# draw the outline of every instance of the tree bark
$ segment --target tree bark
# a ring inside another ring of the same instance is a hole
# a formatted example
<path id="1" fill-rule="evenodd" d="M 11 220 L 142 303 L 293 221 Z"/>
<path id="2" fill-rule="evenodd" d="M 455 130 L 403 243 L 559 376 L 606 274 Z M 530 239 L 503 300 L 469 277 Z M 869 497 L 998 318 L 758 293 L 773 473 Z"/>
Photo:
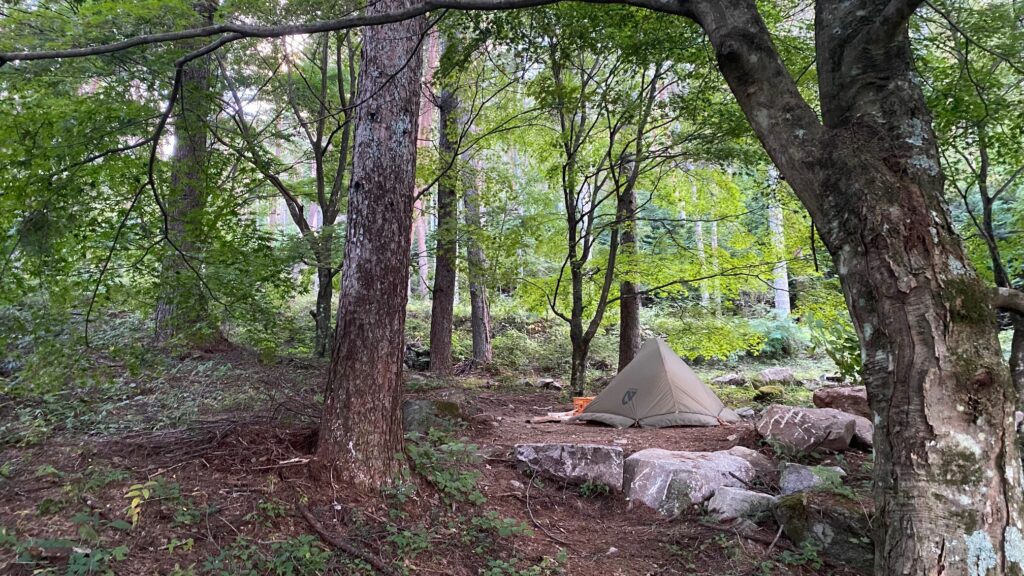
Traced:
<path id="1" fill-rule="evenodd" d="M 1015 395 L 996 338 L 993 314 L 984 285 L 969 264 L 944 202 L 942 174 L 930 117 L 914 78 L 907 22 L 917 3 L 825 0 L 816 3 L 816 51 L 822 124 L 803 99 L 778 55 L 753 2 L 747 0 L 687 3 L 685 13 L 698 21 L 707 32 L 723 74 L 763 145 L 810 213 L 836 264 L 862 347 L 865 381 L 875 421 L 875 570 L 876 574 L 965 575 L 1021 572 L 1024 547 L 1022 533 L 1021 465 L 1013 432 Z"/>
<path id="2" fill-rule="evenodd" d="M 491 324 L 486 280 L 487 272 L 487 259 L 478 235 L 483 232 L 479 196 L 476 185 L 476 176 L 473 169 L 467 168 L 464 176 L 466 183 L 463 196 L 465 221 L 467 230 L 466 243 L 470 297 L 472 342 L 474 363 L 478 366 L 489 364 L 492 359 L 491 334 Z"/>
<path id="3" fill-rule="evenodd" d="M 456 124 L 459 106 L 457 95 L 445 89 L 439 97 L 439 138 L 440 168 L 445 172 L 438 181 L 437 190 L 438 218 L 436 234 L 435 266 L 430 333 L 430 372 L 441 376 L 450 375 L 452 370 L 452 356 L 451 351 L 456 273 L 457 239 L 457 197 L 454 184 L 458 173 L 452 169 L 457 151 L 452 136 L 458 128 Z"/>
<path id="4" fill-rule="evenodd" d="M 403 445 L 401 402 L 407 276 L 410 260 L 410 239 L 415 181 L 416 131 L 420 90 L 421 59 L 418 45 L 424 30 L 424 18 L 365 28 L 359 68 L 357 125 L 348 210 L 348 223 L 339 300 L 339 312 L 314 470 L 321 477 L 344 482 L 361 489 L 375 489 L 392 481 Z M 367 6 L 368 15 L 412 6 L 416 0 L 384 0 Z"/>
<path id="5" fill-rule="evenodd" d="M 208 131 L 207 122 L 211 109 L 211 58 L 205 57 L 187 64 L 183 69 L 178 111 L 174 120 L 175 146 L 172 154 L 170 192 L 164 201 L 166 234 L 169 245 L 167 254 L 161 264 L 159 295 L 154 312 L 155 339 L 159 344 L 181 335 L 195 345 L 211 338 L 215 327 L 208 324 L 208 300 L 201 281 L 189 263 L 202 248 L 198 241 L 203 224 L 203 213 L 206 202 L 206 173 L 208 154 Z M 215 5 L 207 3 L 196 3 L 195 8 L 205 25 L 211 23 Z"/>
<path id="6" fill-rule="evenodd" d="M 620 282 L 620 307 L 618 369 L 620 371 L 633 360 L 640 347 L 640 302 L 635 284 L 629 279 Z M 621 227 L 619 252 L 629 266 L 634 265 L 631 261 L 636 255 L 636 233 L 635 235 L 637 205 L 635 188 L 631 186 L 629 190 L 619 196 L 617 212 Z"/>
<path id="7" fill-rule="evenodd" d="M 318 257 L 317 280 L 317 291 L 314 314 L 315 327 L 314 354 L 319 357 L 325 357 L 330 347 L 333 330 L 332 306 L 333 302 L 333 270 L 329 267 L 324 267 L 324 263 L 329 266 L 330 262 L 330 255 Z"/>

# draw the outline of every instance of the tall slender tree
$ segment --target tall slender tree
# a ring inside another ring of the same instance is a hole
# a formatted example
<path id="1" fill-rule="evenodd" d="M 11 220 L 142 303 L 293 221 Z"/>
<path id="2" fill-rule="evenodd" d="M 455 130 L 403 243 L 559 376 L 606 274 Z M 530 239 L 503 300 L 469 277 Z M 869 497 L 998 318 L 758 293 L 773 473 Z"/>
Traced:
<path id="1" fill-rule="evenodd" d="M 187 64 L 183 70 L 177 109 L 174 119 L 174 145 L 172 154 L 170 191 L 162 202 L 164 234 L 168 245 L 161 265 L 159 293 L 154 313 L 155 336 L 159 343 L 179 336 L 196 343 L 210 340 L 217 328 L 210 325 L 207 308 L 208 300 L 198 270 L 198 255 L 202 249 L 203 210 L 206 203 L 209 132 L 208 125 L 212 109 L 213 98 L 211 94 L 213 71 L 210 57 L 204 57 Z M 199 23 L 211 24 L 217 6 L 212 0 L 202 0 L 194 5 Z"/>
<path id="2" fill-rule="evenodd" d="M 452 332 L 456 285 L 458 202 L 455 184 L 458 180 L 458 170 L 454 169 L 457 153 L 459 101 L 455 91 L 446 87 L 441 90 L 437 104 L 439 111 L 439 159 L 441 172 L 437 184 L 437 220 L 435 262 L 430 330 L 430 372 L 439 375 L 450 375 L 452 368 Z"/>

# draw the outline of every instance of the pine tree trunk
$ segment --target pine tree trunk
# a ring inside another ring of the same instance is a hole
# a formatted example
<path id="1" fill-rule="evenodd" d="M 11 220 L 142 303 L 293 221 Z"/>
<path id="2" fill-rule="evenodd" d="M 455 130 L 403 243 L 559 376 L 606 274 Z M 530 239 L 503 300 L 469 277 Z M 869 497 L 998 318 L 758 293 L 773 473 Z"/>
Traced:
<path id="1" fill-rule="evenodd" d="M 458 114 L 459 101 L 454 93 L 444 90 L 439 99 L 439 145 L 441 169 L 447 172 L 439 179 L 437 188 L 438 220 L 436 235 L 435 267 L 430 332 L 430 372 L 442 376 L 451 374 L 452 368 L 451 346 L 455 290 L 457 246 L 457 199 L 454 184 L 457 179 L 454 163 L 456 152 L 452 137 L 457 128 L 455 120 Z"/>
<path id="2" fill-rule="evenodd" d="M 640 347 L 640 302 L 634 282 L 624 279 L 620 284 L 620 309 L 618 367 L 619 372 L 633 360 Z M 619 197 L 617 214 L 621 224 L 619 253 L 625 258 L 627 270 L 634 265 L 632 260 L 636 255 L 635 217 L 637 208 L 635 188 L 630 186 L 629 191 Z"/>
<path id="3" fill-rule="evenodd" d="M 464 216 L 467 230 L 466 243 L 471 311 L 472 346 L 474 363 L 478 366 L 489 364 L 492 360 L 491 327 L 486 279 L 487 261 L 478 236 L 482 233 L 482 221 L 479 200 L 479 193 L 476 188 L 474 169 L 467 169 L 464 175 L 466 182 L 463 198 L 464 206 Z"/>
<path id="4" fill-rule="evenodd" d="M 423 17 L 364 29 L 358 83 L 358 119 L 348 209 L 348 224 L 339 301 L 339 312 L 314 470 L 321 477 L 350 484 L 358 489 L 375 489 L 390 482 L 398 466 L 403 444 L 401 405 L 407 275 L 410 262 L 410 238 L 415 180 L 416 130 L 420 91 L 421 58 L 417 47 L 424 30 Z M 384 0 L 367 6 L 367 14 L 407 8 L 416 0 Z"/>
<path id="5" fill-rule="evenodd" d="M 178 111 L 174 118 L 175 144 L 171 161 L 171 179 L 169 192 L 163 202 L 166 215 L 167 252 L 161 264 L 159 294 L 154 313 L 155 338 L 157 342 L 165 342 L 177 336 L 183 337 L 195 345 L 211 339 L 214 328 L 207 323 L 207 296 L 200 280 L 193 269 L 199 267 L 196 257 L 201 248 L 198 238 L 202 231 L 205 196 L 208 136 L 207 120 L 211 107 L 210 91 L 212 70 L 209 56 L 187 64 L 182 71 L 181 91 L 178 100 Z M 202 3 L 195 6 L 205 23 L 210 23 L 215 6 Z"/>

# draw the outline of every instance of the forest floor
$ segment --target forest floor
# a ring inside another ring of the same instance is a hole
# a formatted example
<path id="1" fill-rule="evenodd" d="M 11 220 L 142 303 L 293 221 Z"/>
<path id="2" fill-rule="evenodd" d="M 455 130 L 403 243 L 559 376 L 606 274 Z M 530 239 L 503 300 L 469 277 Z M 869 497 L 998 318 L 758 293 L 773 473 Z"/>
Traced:
<path id="1" fill-rule="evenodd" d="M 706 518 L 696 509 L 674 519 L 665 519 L 614 494 L 528 479 L 516 470 L 508 454 L 520 442 L 587 442 L 622 446 L 627 453 L 649 447 L 684 450 L 720 450 L 739 445 L 766 451 L 749 424 L 713 428 L 635 429 L 618 430 L 584 425 L 526 423 L 528 417 L 571 408 L 567 395 L 481 374 L 441 382 L 413 374 L 407 386 L 409 397 L 456 400 L 468 413 L 488 415 L 438 436 L 410 455 L 415 471 L 383 495 L 364 495 L 311 479 L 305 464 L 315 445 L 316 416 L 323 384 L 323 363 L 287 358 L 265 366 L 251 352 L 234 349 L 173 359 L 175 368 L 157 377 L 123 371 L 103 390 L 74 390 L 48 401 L 0 398 L 0 574 L 276 574 L 374 574 L 368 565 L 324 542 L 301 512 L 307 509 L 327 531 L 390 566 L 394 573 L 506 576 L 560 574 L 655 575 L 846 574 L 811 554 L 795 551 L 767 525 L 759 535 L 745 537 Z M 854 472 L 846 479 L 859 498 L 868 499 L 868 474 Z M 484 455 L 471 463 L 456 456 L 471 453 Z"/>

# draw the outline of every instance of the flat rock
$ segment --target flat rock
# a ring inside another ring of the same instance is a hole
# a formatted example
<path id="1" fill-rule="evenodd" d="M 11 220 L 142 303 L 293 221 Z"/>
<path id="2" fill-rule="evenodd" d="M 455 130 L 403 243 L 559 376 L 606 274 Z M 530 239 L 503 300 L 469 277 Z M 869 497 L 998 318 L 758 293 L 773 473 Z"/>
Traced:
<path id="1" fill-rule="evenodd" d="M 755 517 L 764 513 L 770 513 L 774 506 L 776 498 L 770 495 L 736 487 L 723 486 L 716 490 L 715 494 L 707 503 L 707 510 L 719 521 L 725 521 L 734 519 Z"/>
<path id="2" fill-rule="evenodd" d="M 781 495 L 787 495 L 808 490 L 819 487 L 825 487 L 836 482 L 841 482 L 841 478 L 847 474 L 841 467 L 826 467 L 820 466 L 812 467 L 793 463 L 783 462 L 780 467 L 779 487 Z"/>
<path id="3" fill-rule="evenodd" d="M 745 386 L 747 382 L 745 377 L 736 373 L 732 373 L 730 374 L 726 374 L 713 379 L 711 383 L 721 386 L 730 386 L 741 387 Z"/>
<path id="4" fill-rule="evenodd" d="M 749 407 L 743 407 L 735 410 L 734 412 L 742 418 L 747 419 L 751 419 L 756 417 L 756 413 L 753 408 Z"/>
<path id="5" fill-rule="evenodd" d="M 799 381 L 790 369 L 782 367 L 767 368 L 758 374 L 757 380 L 758 386 L 768 385 L 783 386 L 797 385 Z"/>
<path id="6" fill-rule="evenodd" d="M 628 500 L 640 502 L 666 515 L 675 516 L 691 505 L 704 502 L 723 486 L 742 487 L 754 480 L 758 470 L 746 458 L 751 458 L 749 449 L 712 452 L 696 452 L 672 451 L 656 448 L 650 448 L 635 453 L 626 459 L 624 469 L 624 482 Z"/>
<path id="7" fill-rule="evenodd" d="M 582 444 L 546 443 L 548 444 L 520 444 L 515 446 L 514 459 L 518 468 L 524 471 L 531 471 L 542 476 L 572 484 L 597 483 L 605 485 L 614 491 L 621 491 L 623 486 L 623 477 L 624 455 L 622 448 L 602 445 Z"/>
<path id="8" fill-rule="evenodd" d="M 832 408 L 869 419 L 872 417 L 868 402 L 865 386 L 852 386 L 848 387 L 842 387 L 820 388 L 813 393 L 813 404 L 819 408 Z"/>
<path id="9" fill-rule="evenodd" d="M 789 449 L 801 451 L 811 450 L 819 448 L 836 451 L 844 451 L 848 449 L 856 431 L 855 416 L 833 409 L 821 409 L 801 408 L 778 405 L 771 405 L 756 422 L 756 430 L 760 435 L 771 442 L 775 442 Z"/>

